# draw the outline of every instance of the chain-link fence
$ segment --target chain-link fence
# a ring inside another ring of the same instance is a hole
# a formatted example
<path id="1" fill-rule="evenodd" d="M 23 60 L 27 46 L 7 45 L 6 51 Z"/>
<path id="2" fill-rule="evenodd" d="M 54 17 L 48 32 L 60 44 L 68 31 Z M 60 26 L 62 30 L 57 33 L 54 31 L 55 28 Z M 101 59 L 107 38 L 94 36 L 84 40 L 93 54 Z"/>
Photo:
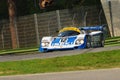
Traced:
<path id="1" fill-rule="evenodd" d="M 30 15 L 26 16 L 24 16 L 16 18 L 15 25 L 17 41 L 17 48 L 21 48 L 32 47 L 39 46 L 41 38 L 44 36 L 53 36 L 57 35 L 57 32 L 62 28 L 68 26 L 91 26 L 95 25 L 106 24 L 106 21 L 102 8 L 99 8 L 99 9 L 95 6 L 91 6 L 93 7 L 85 7 L 69 9 L 62 10 L 58 10 L 50 12 L 43 13 Z M 11 49 L 12 47 L 11 35 L 10 33 L 9 22 L 7 21 L 2 21 L 4 20 L 0 21 L 0 49 Z"/>
<path id="2" fill-rule="evenodd" d="M 5 20 L 2 20 L 0 23 L 0 49 L 7 49 L 12 48 L 11 45 L 12 45 L 11 40 L 10 30 L 8 26 L 9 26 L 9 22 Z"/>

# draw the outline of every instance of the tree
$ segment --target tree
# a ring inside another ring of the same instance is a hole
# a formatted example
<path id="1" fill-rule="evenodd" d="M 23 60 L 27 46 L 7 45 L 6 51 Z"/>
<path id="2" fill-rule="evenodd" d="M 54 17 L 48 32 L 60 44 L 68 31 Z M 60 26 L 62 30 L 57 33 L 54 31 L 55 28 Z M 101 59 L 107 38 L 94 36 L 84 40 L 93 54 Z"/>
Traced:
<path id="1" fill-rule="evenodd" d="M 42 9 L 43 7 L 43 9 L 53 6 L 54 4 L 56 8 L 57 7 L 59 6 L 61 8 L 71 8 L 79 4 L 80 5 L 86 0 L 40 0 L 39 4 Z"/>
<path id="2" fill-rule="evenodd" d="M 16 12 L 15 14 L 16 9 L 15 11 L 15 5 L 14 0 L 8 0 L 8 6 L 9 16 L 10 24 L 9 25 L 11 34 L 12 46 L 13 49 L 17 48 L 17 42 L 16 31 L 14 23 L 15 23 L 15 18 Z"/>

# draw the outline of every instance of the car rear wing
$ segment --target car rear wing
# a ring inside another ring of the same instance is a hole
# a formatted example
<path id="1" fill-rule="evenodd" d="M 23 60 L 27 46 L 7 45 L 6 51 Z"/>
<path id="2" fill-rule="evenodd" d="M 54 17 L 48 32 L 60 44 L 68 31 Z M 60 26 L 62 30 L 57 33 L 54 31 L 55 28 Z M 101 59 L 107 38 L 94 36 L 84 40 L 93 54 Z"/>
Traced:
<path id="1" fill-rule="evenodd" d="M 92 26 L 80 27 L 78 28 L 81 30 L 89 31 L 89 30 L 102 31 L 104 30 L 104 25 L 102 26 Z"/>

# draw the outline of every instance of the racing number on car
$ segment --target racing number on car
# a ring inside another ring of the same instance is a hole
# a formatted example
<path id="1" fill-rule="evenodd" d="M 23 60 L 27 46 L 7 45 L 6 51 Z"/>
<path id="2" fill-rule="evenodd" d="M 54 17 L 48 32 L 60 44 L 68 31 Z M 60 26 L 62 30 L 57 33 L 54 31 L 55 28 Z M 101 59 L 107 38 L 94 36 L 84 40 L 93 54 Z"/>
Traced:
<path id="1" fill-rule="evenodd" d="M 69 38 L 60 38 L 62 39 L 58 38 L 54 39 L 52 42 L 51 46 L 64 46 L 73 45 L 75 40 L 75 38 L 73 37 Z"/>
<path id="2" fill-rule="evenodd" d="M 63 38 L 62 37 L 61 42 L 66 42 L 67 40 L 67 38 Z"/>

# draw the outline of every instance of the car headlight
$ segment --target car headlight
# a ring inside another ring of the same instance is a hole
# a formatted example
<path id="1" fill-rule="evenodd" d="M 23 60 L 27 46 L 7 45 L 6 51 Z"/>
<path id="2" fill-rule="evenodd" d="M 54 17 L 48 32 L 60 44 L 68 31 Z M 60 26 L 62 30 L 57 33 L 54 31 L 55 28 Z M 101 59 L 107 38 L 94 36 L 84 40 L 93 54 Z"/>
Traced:
<path id="1" fill-rule="evenodd" d="M 77 39 L 79 40 L 76 40 L 75 44 L 77 45 L 85 43 L 83 42 L 85 41 L 81 39 Z"/>
<path id="2" fill-rule="evenodd" d="M 48 47 L 49 46 L 49 42 L 43 42 L 40 44 L 44 47 Z"/>
<path id="3" fill-rule="evenodd" d="M 84 42 L 84 40 L 80 40 L 80 43 L 83 44 Z"/>

